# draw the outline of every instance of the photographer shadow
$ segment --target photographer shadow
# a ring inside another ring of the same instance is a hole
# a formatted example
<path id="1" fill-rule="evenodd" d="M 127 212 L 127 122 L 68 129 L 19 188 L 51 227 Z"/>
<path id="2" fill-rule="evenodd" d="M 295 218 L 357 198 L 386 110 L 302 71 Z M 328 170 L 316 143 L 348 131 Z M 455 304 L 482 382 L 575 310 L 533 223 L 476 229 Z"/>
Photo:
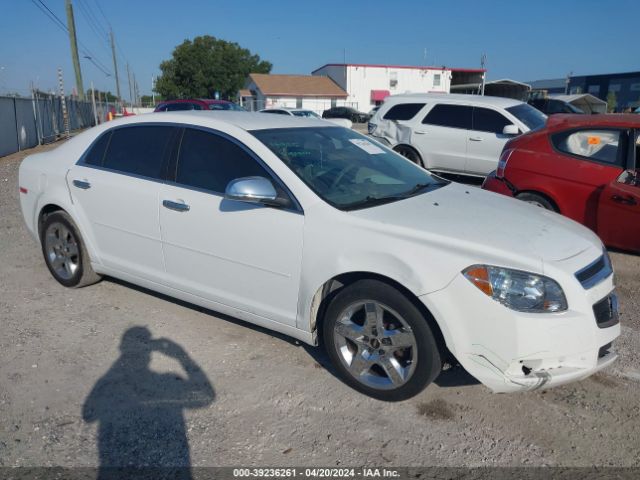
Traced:
<path id="1" fill-rule="evenodd" d="M 215 398 L 214 389 L 203 371 L 178 344 L 166 339 L 153 339 L 150 331 L 145 327 L 135 326 L 124 332 L 120 346 L 121 354 L 104 376 L 97 381 L 83 405 L 82 414 L 85 423 L 98 422 L 98 443 L 100 466 L 98 476 L 99 480 L 121 478 L 169 478 L 192 479 L 190 453 L 183 410 L 202 408 L 212 403 Z M 186 377 L 175 373 L 157 373 L 150 369 L 151 355 L 154 350 L 178 361 L 186 373 Z"/>

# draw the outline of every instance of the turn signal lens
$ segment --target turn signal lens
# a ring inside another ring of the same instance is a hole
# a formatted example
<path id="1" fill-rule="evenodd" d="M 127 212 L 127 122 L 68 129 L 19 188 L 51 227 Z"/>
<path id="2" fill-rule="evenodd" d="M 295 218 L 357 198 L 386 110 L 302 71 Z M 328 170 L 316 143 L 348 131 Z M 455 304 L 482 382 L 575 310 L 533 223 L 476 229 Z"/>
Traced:
<path id="1" fill-rule="evenodd" d="M 489 274 L 485 266 L 476 266 L 469 269 L 465 270 L 464 275 L 466 278 L 484 293 L 489 296 L 493 296 L 493 290 L 491 284 L 489 280 Z"/>

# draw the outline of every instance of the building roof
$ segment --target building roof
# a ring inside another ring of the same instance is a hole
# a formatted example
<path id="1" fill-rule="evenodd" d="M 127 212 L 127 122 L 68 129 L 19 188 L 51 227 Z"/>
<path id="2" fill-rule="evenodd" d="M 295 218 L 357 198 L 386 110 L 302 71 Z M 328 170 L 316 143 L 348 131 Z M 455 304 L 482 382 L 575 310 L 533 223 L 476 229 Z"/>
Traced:
<path id="1" fill-rule="evenodd" d="M 326 67 L 336 66 L 339 67 L 359 67 L 382 68 L 405 69 L 428 70 L 439 70 L 437 71 L 447 70 L 457 72 L 468 72 L 481 73 L 487 71 L 484 69 L 454 68 L 443 66 L 418 66 L 398 65 L 376 64 L 341 63 L 328 63 L 312 71 L 312 74 Z"/>
<path id="2" fill-rule="evenodd" d="M 533 90 L 557 89 L 562 88 L 563 90 L 566 86 L 566 78 L 557 78 L 555 79 L 544 79 L 526 82 L 530 85 Z"/>
<path id="3" fill-rule="evenodd" d="M 250 90 L 248 89 L 240 89 L 238 93 L 240 95 L 238 96 L 245 97 L 252 96 L 252 94 Z"/>
<path id="4" fill-rule="evenodd" d="M 325 76 L 299 75 L 269 74 L 260 74 L 252 73 L 248 77 L 264 95 L 269 96 L 315 97 L 326 97 L 345 98 L 349 95 L 330 78 Z"/>

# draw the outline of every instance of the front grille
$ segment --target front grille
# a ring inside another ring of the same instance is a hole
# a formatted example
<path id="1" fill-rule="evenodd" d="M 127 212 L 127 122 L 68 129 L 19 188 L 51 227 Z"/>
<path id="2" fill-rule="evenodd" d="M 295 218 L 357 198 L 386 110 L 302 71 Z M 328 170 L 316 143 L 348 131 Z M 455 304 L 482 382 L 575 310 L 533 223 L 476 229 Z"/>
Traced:
<path id="1" fill-rule="evenodd" d="M 575 276 L 585 289 L 589 289 L 610 276 L 613 272 L 610 260 L 608 255 L 606 252 L 596 260 L 582 269 L 575 273 Z"/>
<path id="2" fill-rule="evenodd" d="M 617 298 L 616 294 L 612 292 L 611 294 L 594 304 L 593 307 L 594 314 L 598 327 L 603 328 L 607 328 L 618 323 L 619 319 Z"/>

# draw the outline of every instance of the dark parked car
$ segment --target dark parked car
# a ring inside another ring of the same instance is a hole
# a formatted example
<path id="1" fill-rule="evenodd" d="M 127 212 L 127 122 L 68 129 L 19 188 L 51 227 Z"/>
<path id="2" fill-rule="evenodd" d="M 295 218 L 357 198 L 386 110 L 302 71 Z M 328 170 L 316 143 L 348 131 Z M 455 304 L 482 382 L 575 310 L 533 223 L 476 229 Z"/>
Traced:
<path id="1" fill-rule="evenodd" d="M 245 111 L 242 107 L 232 102 L 224 100 L 206 99 L 178 99 L 161 102 L 157 105 L 154 112 L 169 111 L 200 110 L 220 110 Z"/>
<path id="2" fill-rule="evenodd" d="M 563 113 L 570 114 L 584 114 L 585 112 L 571 104 L 563 100 L 550 98 L 535 98 L 528 101 L 529 104 L 547 115 Z"/>
<path id="3" fill-rule="evenodd" d="M 342 118 L 347 119 L 355 123 L 366 123 L 371 117 L 366 113 L 358 111 L 353 108 L 349 107 L 334 107 L 324 111 L 322 117 L 326 119 L 333 118 Z"/>

